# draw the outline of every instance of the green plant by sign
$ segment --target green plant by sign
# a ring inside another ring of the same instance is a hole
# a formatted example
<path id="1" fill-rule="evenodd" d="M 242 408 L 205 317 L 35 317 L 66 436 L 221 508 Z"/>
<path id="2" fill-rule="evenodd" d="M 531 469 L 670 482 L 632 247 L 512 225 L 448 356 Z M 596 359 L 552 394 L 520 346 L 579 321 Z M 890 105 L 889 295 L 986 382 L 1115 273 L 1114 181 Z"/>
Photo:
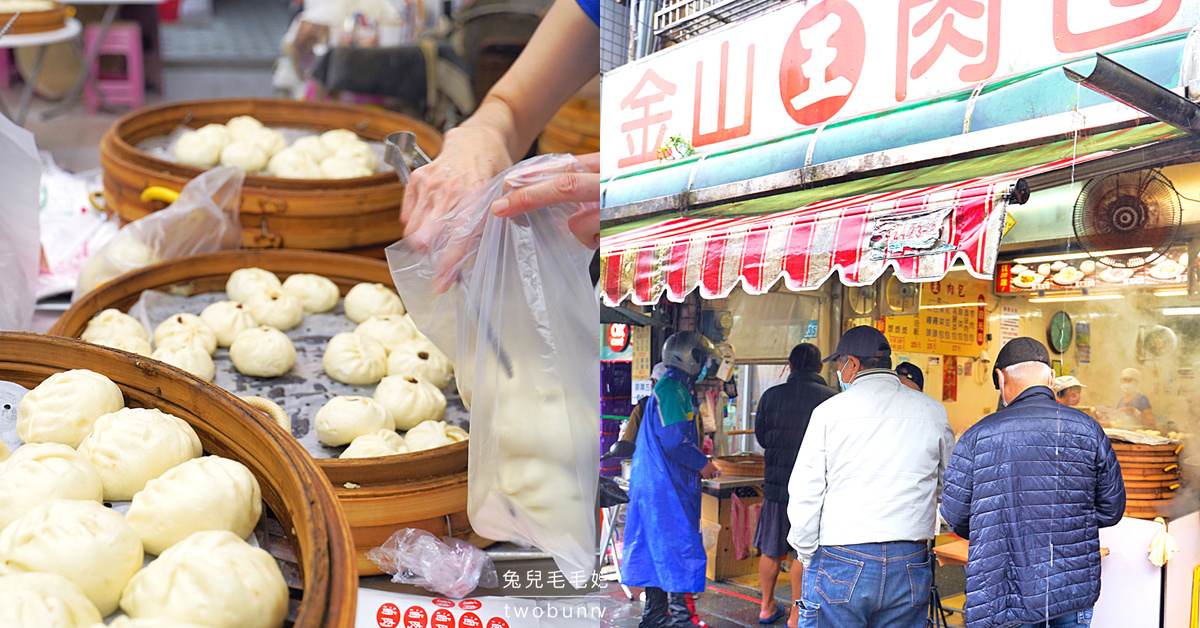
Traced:
<path id="1" fill-rule="evenodd" d="M 665 141 L 663 145 L 656 149 L 656 153 L 659 161 L 663 161 L 667 159 L 682 159 L 691 156 L 695 154 L 695 150 L 690 142 L 677 135 L 673 135 Z"/>

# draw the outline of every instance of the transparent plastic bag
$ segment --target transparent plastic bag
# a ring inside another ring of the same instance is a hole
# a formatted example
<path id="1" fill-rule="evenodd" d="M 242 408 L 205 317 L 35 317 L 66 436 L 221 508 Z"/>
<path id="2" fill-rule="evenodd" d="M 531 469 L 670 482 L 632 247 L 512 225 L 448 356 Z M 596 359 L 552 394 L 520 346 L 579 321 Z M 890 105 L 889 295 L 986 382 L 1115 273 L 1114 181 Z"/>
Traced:
<path id="1" fill-rule="evenodd" d="M 29 331 L 36 302 L 37 276 L 40 262 L 39 227 L 39 187 L 41 167 L 33 135 L 0 115 L 0 160 L 4 164 L 0 171 L 0 187 L 4 192 L 0 197 L 0 330 Z"/>
<path id="2" fill-rule="evenodd" d="M 244 172 L 234 167 L 218 167 L 206 171 L 186 184 L 177 200 L 165 209 L 137 220 L 124 227 L 105 246 L 90 257 L 82 267 L 73 300 L 77 300 L 96 286 L 135 269 L 170 259 L 234 248 L 239 245 L 241 230 L 238 217 Z"/>
<path id="3" fill-rule="evenodd" d="M 438 538 L 425 530 L 405 528 L 395 532 L 381 547 L 368 550 L 368 558 L 374 562 L 385 572 L 393 575 L 392 581 L 421 587 L 427 590 L 457 599 L 465 598 L 478 586 L 493 588 L 500 586 L 496 569 L 490 558 L 485 552 L 465 541 L 451 537 Z"/>
<path id="4" fill-rule="evenodd" d="M 486 538 L 537 547 L 551 555 L 567 581 L 579 588 L 591 577 L 596 555 L 595 505 L 600 453 L 599 382 L 599 310 L 587 267 L 593 253 L 570 233 L 567 222 L 578 207 L 562 204 L 504 220 L 489 213 L 492 202 L 513 188 L 532 184 L 581 166 L 570 155 L 543 155 L 520 163 L 499 175 L 428 228 L 434 232 L 431 246 L 424 251 L 404 239 L 387 250 L 392 276 L 414 322 L 444 351 L 455 357 L 455 379 L 471 411 L 468 514 L 474 530 Z M 448 277 L 457 279 L 446 293 L 435 290 Z"/>

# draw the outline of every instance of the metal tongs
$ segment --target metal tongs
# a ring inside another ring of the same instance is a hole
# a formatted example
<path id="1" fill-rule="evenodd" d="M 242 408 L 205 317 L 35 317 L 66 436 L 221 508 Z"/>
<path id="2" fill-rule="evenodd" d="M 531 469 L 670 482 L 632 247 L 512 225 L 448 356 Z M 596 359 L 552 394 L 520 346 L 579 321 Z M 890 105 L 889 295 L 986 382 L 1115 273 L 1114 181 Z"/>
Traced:
<path id="1" fill-rule="evenodd" d="M 399 131 L 387 135 L 385 139 L 385 161 L 395 169 L 402 183 L 407 185 L 411 176 L 411 172 L 417 168 L 428 164 L 432 161 L 417 144 L 417 137 L 413 132 L 405 131 Z"/>

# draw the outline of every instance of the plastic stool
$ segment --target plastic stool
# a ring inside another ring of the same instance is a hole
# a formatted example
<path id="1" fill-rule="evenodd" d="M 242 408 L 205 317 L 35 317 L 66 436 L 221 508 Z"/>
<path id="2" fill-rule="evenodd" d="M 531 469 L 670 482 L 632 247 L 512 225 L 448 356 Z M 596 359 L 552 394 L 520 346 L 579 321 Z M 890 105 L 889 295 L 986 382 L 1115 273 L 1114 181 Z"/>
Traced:
<path id="1" fill-rule="evenodd" d="M 98 112 L 102 97 L 105 104 L 125 104 L 135 109 L 142 107 L 145 100 L 145 86 L 141 32 L 139 25 L 133 22 L 113 22 L 103 42 L 98 42 L 100 27 L 94 24 L 85 28 L 85 51 L 90 55 L 97 45 L 99 52 L 91 69 L 93 79 L 85 85 L 84 97 L 86 110 L 89 114 Z M 125 74 L 121 75 L 101 74 L 101 59 L 105 56 L 120 56 L 124 58 Z"/>

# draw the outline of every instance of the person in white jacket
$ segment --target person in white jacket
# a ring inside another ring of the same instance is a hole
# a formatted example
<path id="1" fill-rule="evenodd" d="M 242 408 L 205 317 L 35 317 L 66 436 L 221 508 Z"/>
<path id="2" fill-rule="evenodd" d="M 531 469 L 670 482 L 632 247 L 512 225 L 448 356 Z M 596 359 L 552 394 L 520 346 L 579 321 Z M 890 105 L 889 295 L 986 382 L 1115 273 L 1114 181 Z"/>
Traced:
<path id="1" fill-rule="evenodd" d="M 846 332 L 827 361 L 835 359 L 841 392 L 814 409 L 789 482 L 788 516 L 792 527 L 788 539 L 806 570 L 799 604 L 799 626 L 919 628 L 925 626 L 932 575 L 927 541 L 936 535 L 936 515 L 943 475 L 955 441 L 944 407 L 935 400 L 902 384 L 891 366 L 891 348 L 883 334 L 871 326 L 859 326 Z"/>

